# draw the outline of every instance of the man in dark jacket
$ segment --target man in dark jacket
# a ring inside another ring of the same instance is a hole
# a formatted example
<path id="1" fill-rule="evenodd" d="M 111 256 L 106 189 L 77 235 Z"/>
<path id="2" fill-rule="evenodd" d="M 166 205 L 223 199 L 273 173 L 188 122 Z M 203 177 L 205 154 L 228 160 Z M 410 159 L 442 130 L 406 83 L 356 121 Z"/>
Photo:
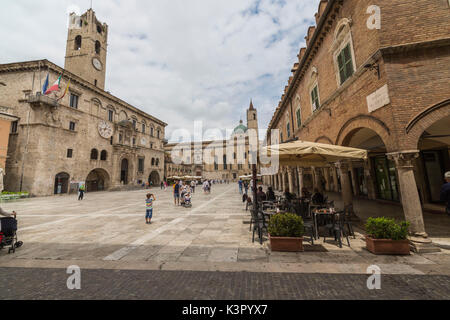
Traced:
<path id="1" fill-rule="evenodd" d="M 446 212 L 449 216 L 450 214 L 450 172 L 448 172 L 445 174 L 445 178 L 446 182 L 442 187 L 440 197 L 441 201 L 447 202 L 446 203 Z"/>

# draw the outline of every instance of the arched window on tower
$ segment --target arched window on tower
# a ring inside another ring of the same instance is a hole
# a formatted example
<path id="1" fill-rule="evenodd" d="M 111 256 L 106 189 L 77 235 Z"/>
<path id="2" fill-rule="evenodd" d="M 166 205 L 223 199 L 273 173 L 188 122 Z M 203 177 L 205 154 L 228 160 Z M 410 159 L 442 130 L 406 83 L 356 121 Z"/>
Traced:
<path id="1" fill-rule="evenodd" d="M 98 160 L 98 150 L 94 148 L 94 149 L 91 150 L 91 155 L 90 159 L 93 160 Z"/>
<path id="2" fill-rule="evenodd" d="M 253 114 L 253 120 L 256 120 L 256 114 Z"/>
<path id="3" fill-rule="evenodd" d="M 74 50 L 80 50 L 82 45 L 82 39 L 81 35 L 79 35 L 75 37 L 75 41 Z"/>
<path id="4" fill-rule="evenodd" d="M 100 54 L 101 49 L 101 45 L 99 41 L 96 41 L 95 46 L 95 50 L 96 54 Z"/>
<path id="5" fill-rule="evenodd" d="M 155 164 L 155 158 L 152 158 L 151 161 L 151 165 L 154 166 Z"/>
<path id="6" fill-rule="evenodd" d="M 107 160 L 107 151 L 105 150 L 104 149 L 101 153 L 100 160 L 105 161 Z"/>

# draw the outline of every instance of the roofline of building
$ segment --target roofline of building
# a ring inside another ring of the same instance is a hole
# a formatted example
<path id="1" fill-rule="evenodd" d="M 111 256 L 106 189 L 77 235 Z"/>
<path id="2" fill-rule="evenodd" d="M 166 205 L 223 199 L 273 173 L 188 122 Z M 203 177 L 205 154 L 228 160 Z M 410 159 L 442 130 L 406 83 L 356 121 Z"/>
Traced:
<path id="1" fill-rule="evenodd" d="M 82 86 L 101 95 L 106 98 L 112 100 L 122 106 L 128 108 L 144 117 L 149 118 L 165 128 L 168 124 L 163 121 L 156 118 L 143 111 L 106 91 L 95 86 L 87 81 L 76 75 L 60 67 L 54 63 L 46 59 L 40 60 L 34 60 L 21 62 L 17 62 L 4 64 L 0 64 L 0 73 L 7 72 L 12 72 L 24 70 L 35 70 L 39 68 L 39 63 L 41 68 L 48 68 L 58 73 L 63 74 L 63 78 L 69 79 L 73 82 L 77 83 Z M 10 68 L 12 70 L 7 70 Z"/>
<path id="2" fill-rule="evenodd" d="M 306 48 L 306 51 L 300 62 L 298 67 L 294 74 L 293 78 L 284 97 L 281 102 L 281 106 L 275 113 L 275 114 L 270 122 L 268 127 L 268 131 L 272 129 L 272 125 L 275 119 L 277 119 L 281 114 L 281 110 L 286 103 L 286 101 L 290 96 L 295 85 L 298 80 L 306 62 L 309 58 L 309 56 L 316 41 L 318 36 L 321 32 L 329 13 L 330 13 L 331 9 L 338 0 L 329 0 L 327 5 L 317 24 L 317 27 L 314 32 L 313 35 Z"/>
<path id="3" fill-rule="evenodd" d="M 309 57 L 316 41 L 321 32 L 331 10 L 334 5 L 338 0 L 328 0 L 328 4 L 318 22 L 314 33 L 306 48 L 306 50 L 296 70 L 295 70 L 293 78 L 291 82 L 288 86 L 287 90 L 275 111 L 273 117 L 269 123 L 266 135 L 268 135 L 270 131 L 274 127 L 274 123 L 278 122 L 287 104 L 288 99 L 290 98 L 298 80 Z M 371 57 L 372 58 L 379 54 L 391 54 L 413 50 L 419 47 L 423 48 L 424 47 L 428 48 L 432 47 L 445 46 L 450 44 L 450 38 L 445 38 L 441 39 L 435 39 L 427 41 L 423 41 L 412 43 L 402 44 L 379 48 Z"/>

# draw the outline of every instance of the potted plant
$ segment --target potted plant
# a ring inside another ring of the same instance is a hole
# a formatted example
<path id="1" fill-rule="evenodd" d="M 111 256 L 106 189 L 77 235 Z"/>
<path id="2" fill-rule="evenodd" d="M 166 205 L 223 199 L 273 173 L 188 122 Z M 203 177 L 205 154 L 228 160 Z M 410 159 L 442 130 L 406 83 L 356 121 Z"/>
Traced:
<path id="1" fill-rule="evenodd" d="M 302 218 L 292 213 L 280 213 L 271 217 L 268 228 L 269 237 L 271 249 L 272 251 L 295 252 L 299 252 L 303 251 L 303 242 L 304 226 Z"/>
<path id="2" fill-rule="evenodd" d="M 408 234 L 409 222 L 404 221 L 397 223 L 393 219 L 382 217 L 376 218 L 368 218 L 366 225 L 366 230 L 367 234 L 366 239 L 366 248 L 374 254 L 410 255 L 410 246 L 409 241 L 407 238 Z"/>

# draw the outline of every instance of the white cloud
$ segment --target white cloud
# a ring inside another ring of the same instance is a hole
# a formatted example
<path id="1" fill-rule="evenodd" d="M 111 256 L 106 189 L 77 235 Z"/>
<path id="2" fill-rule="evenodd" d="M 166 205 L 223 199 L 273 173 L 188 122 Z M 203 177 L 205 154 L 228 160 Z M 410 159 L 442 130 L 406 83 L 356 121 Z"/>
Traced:
<path id="1" fill-rule="evenodd" d="M 299 50 L 303 46 L 307 28 L 313 23 L 319 0 L 291 0 L 287 1 L 265 0 L 151 0 L 94 0 L 94 9 L 99 20 L 109 25 L 106 90 L 168 123 L 167 138 L 177 128 L 193 129 L 193 120 L 203 120 L 205 128 L 234 128 L 241 118 L 245 121 L 247 107 L 251 97 L 258 111 L 260 127 L 266 127 L 282 94 Z M 90 0 L 43 0 L 39 1 L 17 0 L 2 3 L 0 37 L 3 43 L 0 63 L 22 61 L 46 58 L 63 67 L 67 32 L 67 7 L 77 5 L 83 13 L 89 5 Z"/>

